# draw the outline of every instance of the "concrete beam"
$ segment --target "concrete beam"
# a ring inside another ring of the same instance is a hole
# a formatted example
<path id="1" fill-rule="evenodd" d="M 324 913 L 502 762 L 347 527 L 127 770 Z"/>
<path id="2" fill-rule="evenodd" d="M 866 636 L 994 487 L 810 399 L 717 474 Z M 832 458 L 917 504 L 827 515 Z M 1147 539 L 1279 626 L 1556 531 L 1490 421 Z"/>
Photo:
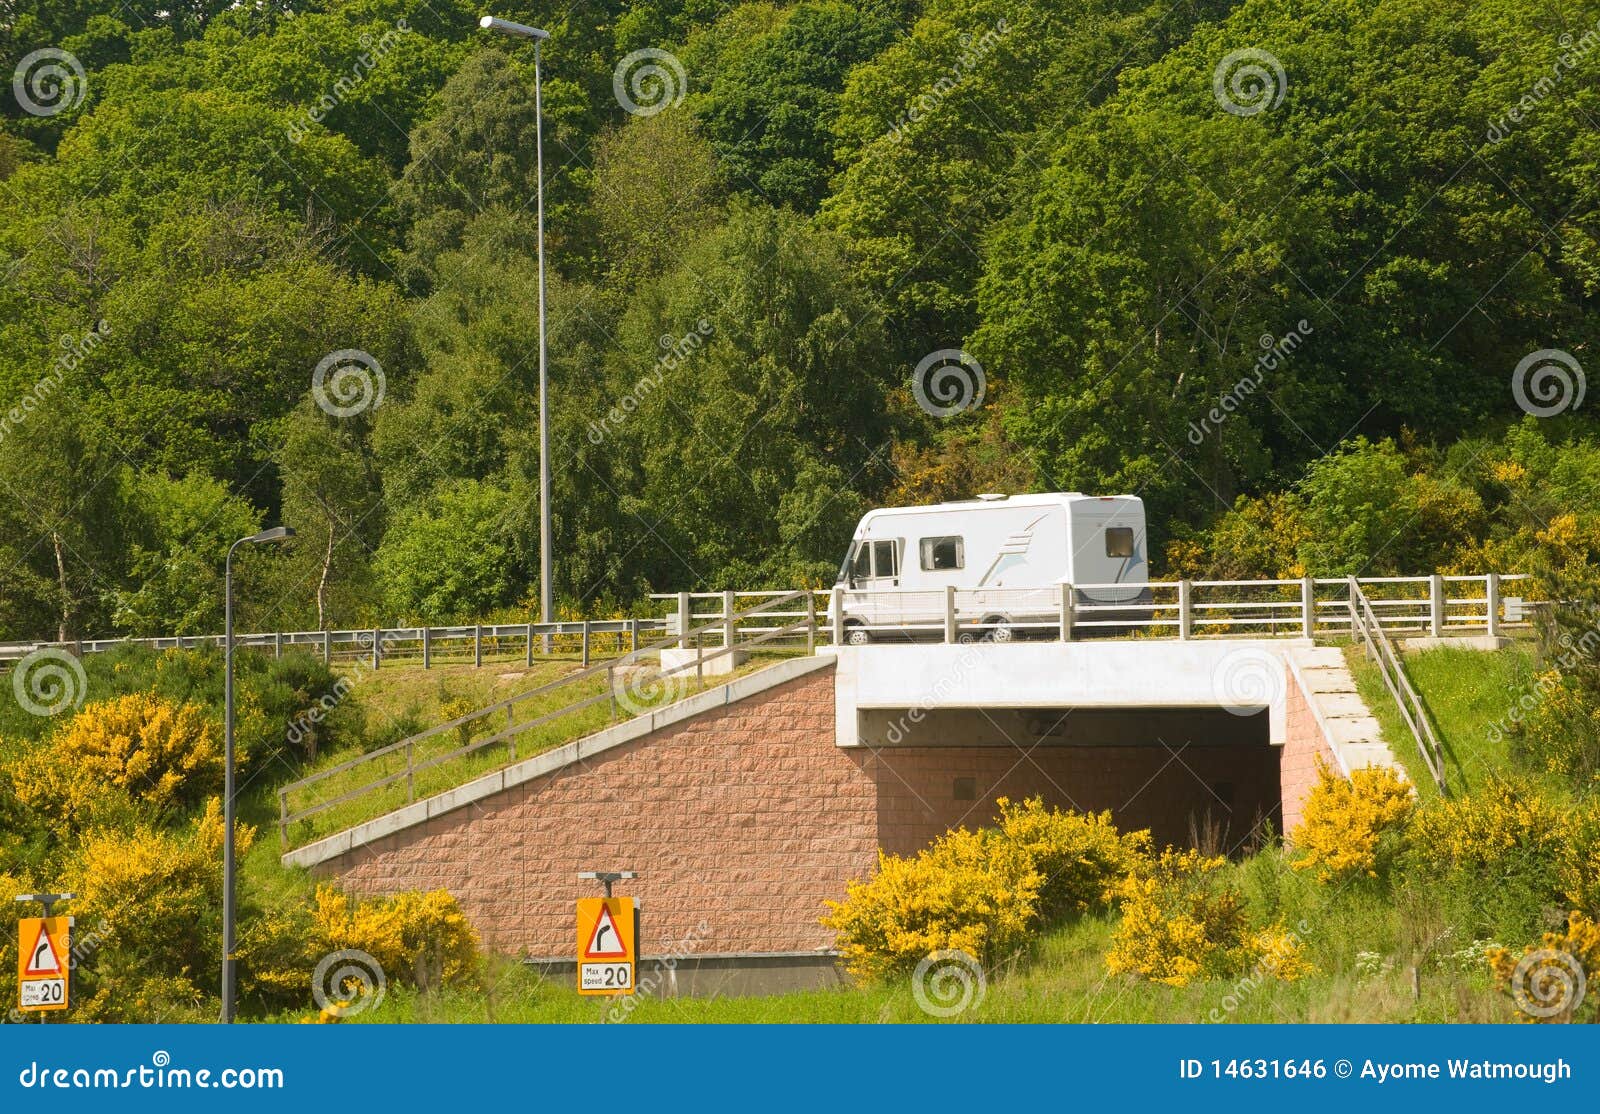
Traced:
<path id="1" fill-rule="evenodd" d="M 1286 654 L 1311 647 L 1304 639 L 1208 639 L 1187 641 L 1091 640 L 1069 643 L 1047 642 L 841 646 L 818 651 L 838 659 L 836 678 L 836 742 L 841 746 L 875 745 L 862 731 L 862 713 L 878 710 L 1106 708 L 1123 710 L 1227 707 L 1244 716 L 1267 711 L 1274 745 L 1285 740 Z"/>

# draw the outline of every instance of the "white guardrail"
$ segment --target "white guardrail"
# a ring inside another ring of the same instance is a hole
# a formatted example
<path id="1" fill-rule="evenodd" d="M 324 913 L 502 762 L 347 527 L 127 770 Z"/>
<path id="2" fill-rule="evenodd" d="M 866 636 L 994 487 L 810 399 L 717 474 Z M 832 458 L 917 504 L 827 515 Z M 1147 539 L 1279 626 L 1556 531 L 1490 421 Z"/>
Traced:
<path id="1" fill-rule="evenodd" d="M 325 659 L 366 659 L 375 669 L 386 661 L 469 660 L 480 666 L 486 657 L 576 655 L 582 660 L 636 652 L 650 635 L 679 635 L 680 648 L 722 644 L 791 627 L 786 640 L 858 644 L 915 641 L 1007 641 L 1024 638 L 1073 640 L 1089 637 L 1317 637 L 1360 632 L 1352 617 L 1352 582 L 1359 586 L 1384 632 L 1403 635 L 1498 634 L 1529 625 L 1537 604 L 1505 590 L 1526 579 L 1524 574 L 1276 580 L 1191 580 L 1017 588 L 918 590 L 837 588 L 820 590 L 688 592 L 650 596 L 671 605 L 666 615 L 606 620 L 253 633 L 236 635 L 236 647 L 284 653 L 286 649 L 305 648 Z M 131 644 L 162 650 L 221 646 L 222 635 L 0 643 L 0 663 L 18 660 L 39 649 L 60 648 L 82 655 Z M 766 606 L 783 595 L 791 597 L 781 610 Z"/>

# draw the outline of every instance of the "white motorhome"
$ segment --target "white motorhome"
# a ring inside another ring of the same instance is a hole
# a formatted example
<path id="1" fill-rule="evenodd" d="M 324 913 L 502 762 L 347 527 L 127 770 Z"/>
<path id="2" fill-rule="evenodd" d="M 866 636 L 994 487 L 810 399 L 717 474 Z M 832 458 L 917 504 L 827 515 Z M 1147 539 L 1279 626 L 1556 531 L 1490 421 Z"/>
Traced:
<path id="1" fill-rule="evenodd" d="M 1143 501 L 1134 496 L 1090 496 L 1075 492 L 1016 495 L 985 494 L 972 500 L 871 511 L 861 519 L 839 573 L 847 642 L 859 645 L 875 640 L 942 634 L 948 587 L 955 587 L 959 637 L 965 642 L 982 636 L 998 642 L 1029 635 L 1054 636 L 1059 633 L 1060 584 L 1072 584 L 1079 605 L 1129 605 L 1128 612 L 1086 612 L 1096 619 L 1129 618 L 1150 601 Z"/>

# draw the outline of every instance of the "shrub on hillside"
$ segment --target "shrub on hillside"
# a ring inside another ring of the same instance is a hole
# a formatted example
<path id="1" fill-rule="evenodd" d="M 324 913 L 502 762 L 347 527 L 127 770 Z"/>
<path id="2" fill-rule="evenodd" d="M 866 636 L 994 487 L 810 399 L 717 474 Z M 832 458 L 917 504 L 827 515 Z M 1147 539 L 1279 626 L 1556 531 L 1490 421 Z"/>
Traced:
<path id="1" fill-rule="evenodd" d="M 1565 807 L 1548 800 L 1532 783 L 1496 778 L 1482 788 L 1460 798 L 1430 802 L 1418 808 L 1408 831 L 1408 873 L 1431 887 L 1447 890 L 1457 918 L 1475 933 L 1494 939 L 1520 939 L 1548 924 L 1550 913 L 1568 902 L 1564 892 L 1568 888 L 1560 866 L 1573 831 Z"/>
<path id="2" fill-rule="evenodd" d="M 1277 925 L 1259 929 L 1250 925 L 1241 891 L 1216 877 L 1227 860 L 1170 848 L 1125 878 L 1115 889 L 1122 912 L 1106 962 L 1110 973 L 1135 975 L 1178 988 L 1198 979 L 1232 977 L 1252 970 L 1290 982 L 1312 972 L 1299 937 Z"/>
<path id="3" fill-rule="evenodd" d="M 1523 1020 L 1534 1022 L 1600 1021 L 1600 997 L 1591 990 L 1600 983 L 1600 925 L 1580 911 L 1572 911 L 1564 931 L 1545 933 L 1541 942 L 1518 955 L 1505 948 L 1491 949 L 1486 958 L 1500 988 L 1510 994 Z"/>
<path id="4" fill-rule="evenodd" d="M 1361 876 L 1376 878 L 1386 873 L 1400 849 L 1404 830 L 1416 803 L 1410 786 L 1388 767 L 1371 767 L 1355 770 L 1347 781 L 1323 763 L 1319 763 L 1318 781 L 1305 802 L 1302 821 L 1289 835 L 1299 854 L 1292 864 L 1296 869 L 1313 870 L 1322 883 L 1340 883 Z"/>
<path id="5" fill-rule="evenodd" d="M 25 753 L 12 763 L 10 774 L 18 800 L 24 804 L 73 824 L 82 820 L 96 798 L 113 788 L 124 792 L 132 799 L 163 809 L 191 804 L 222 788 L 223 750 L 219 731 L 199 704 L 178 704 L 148 695 L 135 694 L 87 704 L 51 737 L 45 754 Z"/>
<path id="6" fill-rule="evenodd" d="M 1592 781 L 1600 771 L 1600 710 L 1576 679 L 1555 669 L 1547 669 L 1538 674 L 1533 686 L 1539 697 L 1530 713 L 1512 736 L 1518 757 L 1531 766 L 1579 784 Z"/>
<path id="7" fill-rule="evenodd" d="M 143 824 L 126 831 L 95 829 L 85 836 L 68 867 L 67 888 L 76 894 L 73 909 L 79 941 L 94 940 L 93 946 L 85 946 L 80 968 L 90 1009 L 84 1019 L 142 1022 L 165 1020 L 161 1008 L 189 1008 L 203 996 L 198 988 L 214 986 L 220 966 L 221 908 L 223 818 L 219 800 L 211 799 L 202 814 L 181 830 L 159 830 Z M 255 834 L 251 827 L 236 828 L 236 845 L 241 855 L 249 849 Z M 141 986 L 149 990 L 141 1007 Z"/>

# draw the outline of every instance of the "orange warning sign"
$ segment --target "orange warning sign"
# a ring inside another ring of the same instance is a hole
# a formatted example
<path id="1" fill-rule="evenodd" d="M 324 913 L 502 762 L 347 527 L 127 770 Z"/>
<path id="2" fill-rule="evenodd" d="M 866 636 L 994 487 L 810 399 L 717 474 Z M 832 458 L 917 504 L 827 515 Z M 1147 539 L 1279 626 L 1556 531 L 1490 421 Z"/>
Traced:
<path id="1" fill-rule="evenodd" d="M 636 959 L 636 911 L 633 899 L 629 897 L 579 899 L 577 906 L 578 990 L 584 994 L 623 994 L 633 991 Z"/>
<path id="2" fill-rule="evenodd" d="M 18 954 L 19 1008 L 27 1011 L 67 1009 L 68 1004 L 69 982 L 69 965 L 71 917 L 59 916 L 48 918 L 23 918 L 19 920 Z"/>

